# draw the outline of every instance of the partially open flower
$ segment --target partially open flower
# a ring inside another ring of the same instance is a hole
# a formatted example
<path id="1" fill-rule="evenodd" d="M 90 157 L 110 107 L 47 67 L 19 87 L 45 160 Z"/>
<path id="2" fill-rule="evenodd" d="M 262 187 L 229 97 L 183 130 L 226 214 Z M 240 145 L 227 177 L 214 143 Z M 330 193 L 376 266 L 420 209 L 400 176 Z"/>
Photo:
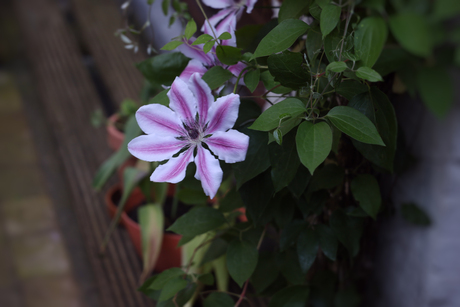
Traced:
<path id="1" fill-rule="evenodd" d="M 231 94 L 218 98 L 215 102 L 210 88 L 201 78 L 198 73 L 194 73 L 187 83 L 179 78 L 175 79 L 168 94 L 170 101 L 170 108 L 157 104 L 152 104 L 141 107 L 136 114 L 136 118 L 140 127 L 146 134 L 133 139 L 128 145 L 129 152 L 139 159 L 151 162 L 169 159 L 166 163 L 158 166 L 150 177 L 151 181 L 176 183 L 182 181 L 185 176 L 187 165 L 194 160 L 197 167 L 195 178 L 201 181 L 204 191 L 210 198 L 214 197 L 221 183 L 223 173 L 218 161 L 214 155 L 228 163 L 240 162 L 245 159 L 249 141 L 248 136 L 232 129 L 238 115 L 238 110 L 240 102 L 239 95 Z"/>

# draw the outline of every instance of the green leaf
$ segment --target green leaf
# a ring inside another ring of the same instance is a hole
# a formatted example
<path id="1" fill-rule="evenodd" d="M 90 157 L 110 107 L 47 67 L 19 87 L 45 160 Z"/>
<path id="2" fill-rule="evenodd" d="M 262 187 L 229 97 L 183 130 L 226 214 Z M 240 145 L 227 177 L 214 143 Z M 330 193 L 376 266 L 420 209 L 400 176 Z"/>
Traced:
<path id="1" fill-rule="evenodd" d="M 177 52 L 175 53 L 166 53 L 159 55 L 155 56 L 135 65 L 141 72 L 147 80 L 153 84 L 167 85 L 171 85 L 174 80 L 184 69 L 188 65 L 189 59 L 181 53 Z"/>
<path id="2" fill-rule="evenodd" d="M 232 38 L 232 35 L 228 32 L 223 32 L 218 38 L 218 39 L 223 40 L 227 40 Z"/>
<path id="3" fill-rule="evenodd" d="M 285 20 L 290 19 L 297 19 L 302 15 L 307 13 L 308 9 L 308 8 L 312 2 L 312 0 L 301 0 L 303 1 L 295 0 L 284 0 L 279 11 L 278 18 L 278 22 L 280 23 Z"/>
<path id="4" fill-rule="evenodd" d="M 231 297 L 228 294 L 220 292 L 212 292 L 203 302 L 203 307 L 233 307 L 235 303 Z"/>
<path id="5" fill-rule="evenodd" d="M 307 222 L 303 220 L 302 220 L 297 219 L 293 220 L 282 230 L 280 238 L 280 248 L 281 252 L 286 250 L 297 242 L 297 238 L 304 228 L 308 226 Z"/>
<path id="6" fill-rule="evenodd" d="M 326 116 L 339 130 L 353 138 L 364 143 L 373 144 L 377 145 L 386 146 L 385 145 L 373 123 L 364 115 L 358 111 L 350 107 L 344 106 L 337 106 L 330 110 Z"/>
<path id="7" fill-rule="evenodd" d="M 267 90 L 271 90 L 273 93 L 280 94 L 286 94 L 292 92 L 292 89 L 282 86 L 281 86 L 279 82 L 275 82 L 274 79 L 269 70 L 266 70 L 261 73 L 260 78 L 264 85 Z"/>
<path id="8" fill-rule="evenodd" d="M 151 284 L 149 288 L 156 290 L 160 290 L 161 289 L 171 280 L 175 278 L 185 274 L 184 271 L 179 268 L 173 268 L 166 270 L 161 273 L 158 275 L 156 277 L 152 284 Z"/>
<path id="9" fill-rule="evenodd" d="M 268 66 L 270 73 L 274 76 L 274 80 L 278 82 L 284 86 L 295 89 L 307 85 L 307 82 L 310 81 L 310 76 L 305 68 L 303 67 L 304 61 L 303 57 L 301 53 L 288 51 L 284 51 L 283 53 L 279 54 L 273 54 L 268 57 Z"/>
<path id="10" fill-rule="evenodd" d="M 169 42 L 160 49 L 163 50 L 169 50 L 167 51 L 173 50 L 179 46 L 183 44 L 183 42 L 181 41 L 172 41 L 170 42 Z"/>
<path id="11" fill-rule="evenodd" d="M 414 13 L 402 13 L 390 17 L 389 22 L 390 28 L 393 34 L 402 47 L 415 55 L 422 57 L 427 57 L 432 53 L 433 43 L 433 39 L 431 35 L 430 25 L 429 24 L 426 17 L 422 15 Z"/>
<path id="12" fill-rule="evenodd" d="M 245 281 L 251 276 L 255 269 L 257 265 L 258 259 L 258 252 L 255 246 L 247 242 L 236 239 L 229 244 L 227 252 L 227 267 L 230 275 L 241 288 Z"/>
<path id="13" fill-rule="evenodd" d="M 206 273 L 208 274 L 203 274 L 201 275 L 197 278 L 198 280 L 199 281 L 205 285 L 210 285 L 210 286 L 214 285 L 215 282 L 214 275 L 210 273 Z"/>
<path id="14" fill-rule="evenodd" d="M 200 267 L 205 264 L 209 262 L 213 261 L 219 258 L 225 254 L 227 250 L 228 246 L 228 242 L 220 238 L 215 238 L 209 245 L 203 257 L 199 266 Z"/>
<path id="15" fill-rule="evenodd" d="M 269 145 L 269 153 L 271 168 L 271 176 L 276 193 L 288 185 L 294 178 L 300 164 L 296 149 L 295 137 L 295 133 L 288 133 L 284 139 L 282 146 L 277 144 L 273 143 Z"/>
<path id="16" fill-rule="evenodd" d="M 344 175 L 344 169 L 338 165 L 332 164 L 327 164 L 317 170 L 314 174 L 312 178 L 309 186 L 307 190 L 309 193 L 323 189 L 331 189 L 343 183 Z"/>
<path id="17" fill-rule="evenodd" d="M 187 213 L 178 218 L 173 225 L 167 229 L 181 235 L 194 236 L 205 233 L 218 227 L 225 223 L 226 221 L 222 213 L 216 209 L 209 207 L 199 207 L 191 210 Z"/>
<path id="18" fill-rule="evenodd" d="M 287 19 L 282 22 L 278 25 L 272 30 L 262 39 L 254 53 L 252 59 L 255 58 L 269 55 L 275 53 L 283 51 L 292 46 L 299 36 L 303 34 L 308 30 L 309 26 L 304 22 L 300 20 L 292 19 Z"/>
<path id="19" fill-rule="evenodd" d="M 388 32 L 385 22 L 382 17 L 367 17 L 360 22 L 355 30 L 354 39 L 354 50 L 356 55 L 360 58 L 363 65 L 370 68 L 375 64 L 381 53 L 387 38 Z"/>
<path id="20" fill-rule="evenodd" d="M 338 246 L 338 240 L 331 228 L 326 225 L 322 224 L 319 224 L 315 226 L 315 230 L 318 234 L 319 238 L 319 245 L 321 249 L 326 257 L 333 261 L 336 261 L 336 258 Z"/>
<path id="21" fill-rule="evenodd" d="M 322 9 L 316 2 L 315 2 L 311 4 L 309 8 L 309 12 L 314 19 L 319 20 L 320 20 L 320 17 Z"/>
<path id="22" fill-rule="evenodd" d="M 373 82 L 383 81 L 383 80 L 379 73 L 378 73 L 374 70 L 368 67 L 362 66 L 364 67 L 360 67 L 356 72 L 356 76 L 363 79 Z"/>
<path id="23" fill-rule="evenodd" d="M 277 265 L 281 273 L 286 279 L 289 283 L 297 285 L 303 284 L 305 280 L 305 273 L 304 275 L 300 266 L 299 261 L 298 254 L 294 248 L 291 248 L 286 251 L 278 254 L 276 260 Z"/>
<path id="24" fill-rule="evenodd" d="M 330 4 L 331 0 L 315 0 L 315 3 L 322 9 L 323 9 L 328 5 Z"/>
<path id="25" fill-rule="evenodd" d="M 216 54 L 218 58 L 223 64 L 232 65 L 237 64 L 242 58 L 241 49 L 234 47 L 230 46 L 218 45 L 216 48 Z"/>
<path id="26" fill-rule="evenodd" d="M 162 7 L 162 8 L 163 13 L 166 17 L 168 14 L 170 4 L 170 0 L 163 0 L 161 5 Z"/>
<path id="27" fill-rule="evenodd" d="M 321 54 L 323 42 L 321 32 L 318 26 L 314 28 L 311 28 L 308 32 L 306 43 L 307 54 L 310 61 L 310 66 L 315 67 L 315 62 L 316 58 Z"/>
<path id="28" fill-rule="evenodd" d="M 454 99 L 454 88 L 450 77 L 446 69 L 439 67 L 435 67 L 431 68 L 423 68 L 417 76 L 417 84 L 422 100 L 429 109 L 439 118 L 444 118 L 450 109 Z"/>
<path id="29" fill-rule="evenodd" d="M 353 196 L 363 210 L 375 220 L 379 210 L 382 202 L 379 185 L 377 181 L 374 176 L 367 174 L 362 174 L 364 175 L 359 175 L 352 180 L 351 185 L 351 189 Z"/>
<path id="30" fill-rule="evenodd" d="M 264 223 L 263 217 L 269 203 L 272 198 L 273 190 L 274 190 L 271 179 L 270 172 L 266 171 L 249 181 L 242 185 L 240 189 L 240 194 L 243 201 L 247 209 L 247 214 L 256 225 L 260 225 Z"/>
<path id="31" fill-rule="evenodd" d="M 320 20 L 320 26 L 323 37 L 323 38 L 333 31 L 339 22 L 340 21 L 341 9 L 339 6 L 331 4 L 327 4 L 329 5 L 325 5 L 322 9 Z"/>
<path id="32" fill-rule="evenodd" d="M 353 80 L 347 80 L 338 84 L 337 88 L 335 89 L 338 94 L 346 98 L 346 99 L 350 100 L 355 96 L 368 90 L 367 86 L 363 84 Z"/>
<path id="33" fill-rule="evenodd" d="M 257 119 L 249 128 L 250 129 L 262 131 L 268 131 L 272 130 L 276 128 L 280 125 L 280 115 L 289 114 L 293 118 L 301 115 L 306 111 L 305 107 L 302 102 L 298 99 L 294 98 L 288 98 L 272 106 L 260 115 Z"/>
<path id="34" fill-rule="evenodd" d="M 165 106 L 169 106 L 169 98 L 167 95 L 167 94 L 169 91 L 169 89 L 165 89 L 148 101 L 148 104 L 160 104 Z"/>
<path id="35" fill-rule="evenodd" d="M 279 275 L 279 271 L 277 267 L 276 268 L 276 263 L 272 253 L 265 252 L 267 253 L 260 253 L 256 269 L 255 270 L 251 277 L 251 283 L 254 287 L 257 293 L 260 293 L 266 289 L 277 279 Z"/>
<path id="36" fill-rule="evenodd" d="M 245 84 L 248 88 L 251 93 L 254 92 L 258 85 L 260 80 L 260 71 L 259 69 L 255 69 L 248 72 L 244 75 L 244 82 Z"/>
<path id="37" fill-rule="evenodd" d="M 309 292 L 310 292 L 308 287 L 303 285 L 295 285 L 281 290 L 274 294 L 269 303 L 268 307 L 303 307 L 307 305 L 307 301 L 309 296 Z"/>
<path id="38" fill-rule="evenodd" d="M 211 40 L 211 41 L 206 42 L 203 47 L 203 52 L 206 54 L 211 51 L 214 46 L 216 42 L 215 40 Z"/>
<path id="39" fill-rule="evenodd" d="M 353 140 L 353 144 L 364 157 L 376 165 L 389 171 L 389 172 L 393 172 L 393 163 L 396 150 L 397 132 L 398 130 L 396 116 L 393 106 L 386 95 L 375 87 L 372 87 L 370 93 L 363 93 L 356 96 L 351 100 L 348 106 L 355 108 L 365 115 L 374 123 L 386 146 L 384 147 L 376 145 L 365 144 L 355 140 Z"/>
<path id="40" fill-rule="evenodd" d="M 348 69 L 348 67 L 345 62 L 332 62 L 326 67 L 326 71 L 338 72 L 338 73 L 343 71 L 347 69 Z"/>
<path id="41" fill-rule="evenodd" d="M 175 277 L 168 281 L 162 289 L 159 299 L 159 301 L 164 301 L 169 299 L 175 296 L 177 292 L 178 292 L 186 287 L 188 283 L 188 281 L 183 279 L 182 277 Z"/>
<path id="42" fill-rule="evenodd" d="M 297 242 L 297 251 L 299 259 L 299 262 L 302 268 L 303 273 L 306 274 L 315 261 L 316 257 L 319 247 L 319 238 L 316 232 L 311 229 L 305 228 L 300 232 Z"/>
<path id="43" fill-rule="evenodd" d="M 185 30 L 184 34 L 187 40 L 188 40 L 194 35 L 197 30 L 197 26 L 194 20 L 192 19 L 190 19 L 187 24 Z"/>
<path id="44" fill-rule="evenodd" d="M 185 204 L 192 205 L 205 205 L 207 202 L 208 197 L 205 195 L 202 189 L 198 190 L 188 189 L 182 189 L 177 192 L 176 196 L 179 200 Z"/>
<path id="45" fill-rule="evenodd" d="M 234 186 L 224 197 L 224 198 L 219 201 L 219 210 L 223 212 L 230 212 L 235 210 L 236 209 L 244 206 L 244 204 L 239 193 L 236 190 Z"/>
<path id="46" fill-rule="evenodd" d="M 211 35 L 207 34 L 203 34 L 198 37 L 197 38 L 192 44 L 193 45 L 197 45 L 206 43 L 214 38 Z"/>
<path id="47" fill-rule="evenodd" d="M 309 122 L 303 122 L 299 127 L 297 131 L 296 140 L 297 150 L 300 160 L 305 167 L 313 174 L 316 168 L 326 159 L 330 152 L 332 147 L 332 132 L 330 126 L 325 122 L 320 122 L 316 124 Z"/>
<path id="48" fill-rule="evenodd" d="M 410 54 L 402 48 L 392 46 L 394 47 L 390 47 L 384 48 L 373 68 L 375 70 L 382 76 L 385 76 L 391 73 L 399 70 L 405 66 L 410 60 Z"/>
<path id="49" fill-rule="evenodd" d="M 289 183 L 288 188 L 294 197 L 298 199 L 303 193 L 305 189 L 311 178 L 311 175 L 309 171 L 302 165 L 299 166 L 301 167 L 298 167 L 297 171 L 292 181 Z"/>
<path id="50" fill-rule="evenodd" d="M 218 88 L 231 78 L 233 77 L 233 74 L 229 71 L 220 66 L 215 66 L 211 68 L 201 77 L 208 84 L 211 89 L 215 89 Z"/>
<path id="51" fill-rule="evenodd" d="M 119 150 L 110 156 L 110 158 L 103 163 L 98 170 L 93 180 L 92 184 L 93 188 L 97 190 L 101 189 L 110 177 L 116 170 L 118 166 L 119 166 L 131 156 L 127 148 L 127 144 L 134 138 L 138 136 L 142 132 L 138 125 L 135 116 L 131 116 L 128 120 L 126 124 L 125 133 L 125 137 L 121 146 Z"/>
<path id="52" fill-rule="evenodd" d="M 239 189 L 244 183 L 258 175 L 266 170 L 270 165 L 268 145 L 268 140 L 267 133 L 251 130 L 247 128 L 244 128 L 239 131 L 249 136 L 249 144 L 248 149 L 245 160 L 241 162 L 234 163 L 232 165 L 237 183 L 237 189 Z"/>
<path id="53" fill-rule="evenodd" d="M 433 14 L 436 19 L 439 20 L 443 20 L 451 18 L 459 15 L 460 13 L 460 2 L 456 0 L 437 0 L 433 3 L 434 5 L 434 10 Z"/>
<path id="54" fill-rule="evenodd" d="M 401 209 L 401 214 L 404 219 L 409 222 L 415 225 L 422 226 L 427 226 L 431 225 L 431 220 L 427 214 L 418 206 L 417 205 L 412 203 L 407 203 L 409 204 L 402 204 Z"/>
<path id="55" fill-rule="evenodd" d="M 346 247 L 349 252 L 351 258 L 355 257 L 358 254 L 360 246 L 360 241 L 363 230 L 363 219 L 361 218 L 347 216 L 341 209 L 334 211 L 330 218 L 330 226 L 341 243 Z"/>

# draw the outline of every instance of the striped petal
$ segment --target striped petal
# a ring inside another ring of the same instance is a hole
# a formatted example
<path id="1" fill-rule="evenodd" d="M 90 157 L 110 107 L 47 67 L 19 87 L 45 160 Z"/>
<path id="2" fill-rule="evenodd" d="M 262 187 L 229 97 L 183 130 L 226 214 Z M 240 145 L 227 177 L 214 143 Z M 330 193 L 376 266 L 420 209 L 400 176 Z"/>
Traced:
<path id="1" fill-rule="evenodd" d="M 199 45 L 195 46 L 191 46 L 188 44 L 183 44 L 179 46 L 178 45 L 177 49 L 186 56 L 192 59 L 192 60 L 196 60 L 202 63 L 203 65 L 210 66 L 214 64 L 214 60 L 211 54 L 206 54 Z"/>
<path id="2" fill-rule="evenodd" d="M 197 155 L 195 159 L 195 162 L 197 169 L 195 176 L 195 178 L 201 181 L 204 192 L 212 199 L 215 195 L 222 182 L 223 172 L 220 166 L 219 162 L 209 151 L 205 149 L 201 146 L 198 146 Z"/>
<path id="3" fill-rule="evenodd" d="M 140 107 L 136 114 L 136 119 L 140 127 L 145 133 L 166 136 L 179 136 L 184 133 L 182 127 L 182 123 L 179 117 L 170 109 L 165 106 L 158 104 L 151 104 Z"/>
<path id="4" fill-rule="evenodd" d="M 174 81 L 171 86 L 171 88 L 167 94 L 170 100 L 170 108 L 176 112 L 182 120 L 184 122 L 193 122 L 195 118 L 197 105 L 196 100 L 189 88 L 188 89 L 187 83 L 178 77 Z"/>
<path id="5" fill-rule="evenodd" d="M 204 126 L 207 121 L 209 108 L 214 101 L 214 96 L 212 95 L 210 87 L 207 84 L 201 77 L 198 73 L 194 73 L 191 77 L 189 81 L 189 87 L 197 100 L 198 112 L 201 126 Z"/>
<path id="6" fill-rule="evenodd" d="M 194 73 L 198 73 L 200 76 L 204 75 L 207 71 L 206 67 L 199 61 L 197 60 L 191 60 L 183 71 L 180 75 L 180 78 L 185 81 L 188 81 L 190 78 Z"/>
<path id="7" fill-rule="evenodd" d="M 216 9 L 220 9 L 232 6 L 234 5 L 234 0 L 202 0 L 202 1 L 205 5 Z"/>
<path id="8" fill-rule="evenodd" d="M 247 8 L 246 12 L 249 14 L 251 13 L 257 0 L 246 0 L 246 4 Z"/>
<path id="9" fill-rule="evenodd" d="M 238 111 L 240 102 L 239 95 L 233 93 L 228 95 L 218 98 L 211 106 L 209 110 L 208 117 L 209 121 L 208 124 L 208 128 L 206 131 L 207 134 L 212 134 L 218 131 L 225 131 L 232 128 L 238 116 Z"/>
<path id="10" fill-rule="evenodd" d="M 181 181 L 185 178 L 186 170 L 188 164 L 194 160 L 193 155 L 194 147 L 191 147 L 179 155 L 178 157 L 172 158 L 166 163 L 157 167 L 151 176 L 149 180 L 156 182 L 162 182 L 177 183 Z"/>
<path id="11" fill-rule="evenodd" d="M 185 141 L 179 140 L 173 137 L 169 136 L 165 136 L 161 137 L 154 135 L 142 135 L 135 138 L 128 143 L 128 149 L 130 153 L 138 159 L 150 162 L 155 161 L 161 161 L 169 159 L 183 147 L 187 144 Z"/>
<path id="12" fill-rule="evenodd" d="M 233 13 L 237 11 L 233 8 L 228 8 L 220 11 L 216 14 L 209 18 L 209 23 L 214 27 L 222 20 L 228 16 L 228 15 L 235 14 Z M 214 37 L 213 33 L 207 21 L 205 21 L 201 29 L 201 31 Z"/>
<path id="13" fill-rule="evenodd" d="M 245 159 L 249 143 L 249 137 L 244 134 L 232 129 L 226 132 L 220 131 L 216 132 L 210 137 L 204 140 L 214 154 L 216 154 L 220 160 L 223 160 L 227 163 L 232 163 L 244 161 Z"/>

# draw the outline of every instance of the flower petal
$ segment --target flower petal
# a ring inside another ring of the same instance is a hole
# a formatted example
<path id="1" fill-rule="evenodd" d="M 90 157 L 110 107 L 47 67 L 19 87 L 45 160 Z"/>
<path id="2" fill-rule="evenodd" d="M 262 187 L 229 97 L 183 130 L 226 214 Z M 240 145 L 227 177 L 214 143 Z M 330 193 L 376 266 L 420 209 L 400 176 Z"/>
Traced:
<path id="1" fill-rule="evenodd" d="M 247 8 L 246 12 L 249 14 L 251 13 L 257 0 L 246 0 L 246 4 Z"/>
<path id="2" fill-rule="evenodd" d="M 202 1 L 205 5 L 216 9 L 220 9 L 232 6 L 233 4 L 234 6 L 234 0 L 202 0 Z"/>
<path id="3" fill-rule="evenodd" d="M 202 45 L 192 46 L 191 46 L 185 43 L 177 47 L 177 49 L 186 56 L 192 59 L 192 60 L 196 60 L 200 62 L 204 65 L 210 66 L 214 64 L 214 59 L 210 53 L 206 54 L 202 49 Z"/>
<path id="4" fill-rule="evenodd" d="M 170 100 L 170 108 L 176 112 L 183 121 L 188 122 L 193 122 L 195 119 L 197 103 L 195 98 L 185 82 L 177 76 L 172 84 L 170 89 L 167 95 Z"/>
<path id="5" fill-rule="evenodd" d="M 216 14 L 209 18 L 209 23 L 214 27 L 223 19 L 227 17 L 229 15 L 233 15 L 238 11 L 233 8 L 229 7 L 231 8 L 224 9 L 220 11 Z M 210 35 L 214 37 L 214 34 L 207 21 L 205 21 L 201 29 L 202 32 Z"/>
<path id="6" fill-rule="evenodd" d="M 185 177 L 187 165 L 194 160 L 193 155 L 194 147 L 190 147 L 190 148 L 183 152 L 178 157 L 172 158 L 166 163 L 157 167 L 151 176 L 149 180 L 156 182 L 162 182 L 177 183 L 183 180 Z"/>
<path id="7" fill-rule="evenodd" d="M 199 61 L 197 60 L 191 60 L 183 71 L 180 75 L 180 78 L 185 81 L 188 81 L 192 75 L 192 74 L 197 73 L 201 76 L 205 74 L 207 71 L 206 67 Z"/>
<path id="8" fill-rule="evenodd" d="M 195 162 L 197 169 L 195 176 L 195 178 L 201 181 L 204 192 L 212 199 L 215 195 L 222 181 L 223 173 L 218 160 L 207 150 L 202 147 L 203 146 L 198 146 L 197 155 L 195 159 Z"/>
<path id="9" fill-rule="evenodd" d="M 241 62 L 236 63 L 238 64 L 231 65 L 227 68 L 234 76 L 238 77 L 243 70 L 243 69 L 247 67 L 247 65 Z M 240 78 L 240 81 L 244 79 L 242 78 Z M 241 75 L 244 76 L 244 75 L 246 72 Z"/>
<path id="10" fill-rule="evenodd" d="M 206 124 L 208 116 L 208 111 L 210 107 L 214 101 L 214 96 L 212 95 L 210 87 L 208 85 L 201 77 L 198 73 L 194 73 L 189 80 L 189 87 L 192 92 L 197 100 L 198 112 L 200 121 L 200 125 L 203 126 Z"/>
<path id="11" fill-rule="evenodd" d="M 180 136 L 183 132 L 182 123 L 179 117 L 170 109 L 165 106 L 158 104 L 151 104 L 140 107 L 136 113 L 136 119 L 140 127 L 145 133 L 149 134 L 153 134 L 167 136 Z"/>
<path id="12" fill-rule="evenodd" d="M 238 111 L 240 102 L 239 95 L 233 93 L 228 95 L 218 98 L 211 106 L 208 113 L 208 128 L 206 131 L 207 134 L 211 134 L 217 131 L 225 131 L 232 128 L 238 116 Z"/>
<path id="13" fill-rule="evenodd" d="M 161 161 L 167 159 L 169 159 L 183 147 L 188 143 L 170 136 L 162 137 L 155 135 L 142 135 L 135 138 L 128 143 L 128 149 L 130 153 L 138 159 L 150 162 L 155 161 Z"/>
<path id="14" fill-rule="evenodd" d="M 245 160 L 246 155 L 249 143 L 249 137 L 242 133 L 232 129 L 226 132 L 220 131 L 216 132 L 210 137 L 205 139 L 204 141 L 209 147 L 213 153 L 217 155 L 219 159 L 223 160 L 227 163 L 233 163 L 243 161 Z"/>

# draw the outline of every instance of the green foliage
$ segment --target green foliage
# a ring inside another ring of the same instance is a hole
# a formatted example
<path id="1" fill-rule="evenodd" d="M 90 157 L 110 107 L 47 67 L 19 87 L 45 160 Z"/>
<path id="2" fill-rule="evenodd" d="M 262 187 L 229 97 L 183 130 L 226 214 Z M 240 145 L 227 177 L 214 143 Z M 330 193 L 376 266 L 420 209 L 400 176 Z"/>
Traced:
<path id="1" fill-rule="evenodd" d="M 136 66 L 141 72 L 147 80 L 153 84 L 166 85 L 170 85 L 174 80 L 184 69 L 190 60 L 182 54 L 183 53 L 167 53 L 156 56 L 139 63 Z"/>
<path id="2" fill-rule="evenodd" d="M 320 26 L 323 37 L 324 38 L 325 37 L 334 30 L 337 25 L 340 21 L 341 9 L 338 5 L 328 4 L 323 7 L 322 8 L 320 19 Z"/>
<path id="3" fill-rule="evenodd" d="M 433 39 L 431 36 L 431 31 L 427 20 L 422 15 L 413 13 L 404 13 L 398 15 L 392 16 L 389 21 L 390 28 L 393 34 L 403 48 L 417 56 L 423 57 L 427 57 L 431 54 L 433 46 Z"/>
<path id="4" fill-rule="evenodd" d="M 427 226 L 431 225 L 431 220 L 429 216 L 418 206 L 416 204 L 410 203 L 406 203 L 408 204 L 402 204 L 401 207 L 401 214 L 404 219 L 409 222 L 415 225 L 420 226 Z"/>
<path id="5" fill-rule="evenodd" d="M 358 25 L 354 35 L 354 48 L 356 56 L 360 59 L 363 65 L 367 67 L 372 67 L 378 59 L 386 41 L 388 33 L 387 27 L 384 20 L 380 17 L 367 17 L 361 21 Z"/>
<path id="6" fill-rule="evenodd" d="M 360 175 L 353 179 L 351 183 L 351 190 L 353 195 L 355 199 L 359 204 L 360 207 L 368 214 L 375 219 L 380 208 L 382 200 L 381 199 L 380 189 L 377 181 L 374 176 L 367 174 L 363 175 Z"/>
<path id="7" fill-rule="evenodd" d="M 225 223 L 226 221 L 224 217 L 221 212 L 216 209 L 209 207 L 199 207 L 191 210 L 187 213 L 182 216 L 171 226 L 167 229 L 169 230 L 182 235 L 191 236 L 196 236 L 207 232 L 215 229 Z"/>
<path id="8" fill-rule="evenodd" d="M 292 19 L 288 19 L 283 21 L 278 25 L 271 31 L 262 39 L 254 53 L 253 58 L 255 58 L 270 55 L 278 52 L 283 51 L 292 46 L 299 36 L 303 34 L 308 30 L 309 26 L 304 22 L 299 20 Z"/>
<path id="9" fill-rule="evenodd" d="M 249 128 L 254 130 L 265 131 L 269 131 L 278 127 L 283 120 L 288 116 L 292 118 L 298 117 L 306 111 L 305 107 L 302 102 L 298 99 L 292 98 L 288 98 L 281 102 L 280 102 L 266 110 Z"/>
<path id="10" fill-rule="evenodd" d="M 274 80 L 278 82 L 284 86 L 294 89 L 296 89 L 307 84 L 310 79 L 306 69 L 303 66 L 304 60 L 301 54 L 289 51 L 285 51 L 280 54 L 273 54 L 269 56 L 267 61 L 269 68 L 270 73 L 274 76 Z"/>
<path id="11" fill-rule="evenodd" d="M 214 66 L 205 73 L 202 77 L 203 80 L 208 84 L 211 89 L 215 89 L 221 86 L 227 81 L 234 76 L 233 75 L 230 71 L 229 71 L 219 66 Z"/>
<path id="12" fill-rule="evenodd" d="M 255 246 L 247 242 L 236 239 L 229 244 L 227 252 L 227 267 L 229 271 L 230 275 L 236 282 L 241 288 L 247 279 L 248 280 L 256 268 L 258 259 L 258 252 Z"/>

